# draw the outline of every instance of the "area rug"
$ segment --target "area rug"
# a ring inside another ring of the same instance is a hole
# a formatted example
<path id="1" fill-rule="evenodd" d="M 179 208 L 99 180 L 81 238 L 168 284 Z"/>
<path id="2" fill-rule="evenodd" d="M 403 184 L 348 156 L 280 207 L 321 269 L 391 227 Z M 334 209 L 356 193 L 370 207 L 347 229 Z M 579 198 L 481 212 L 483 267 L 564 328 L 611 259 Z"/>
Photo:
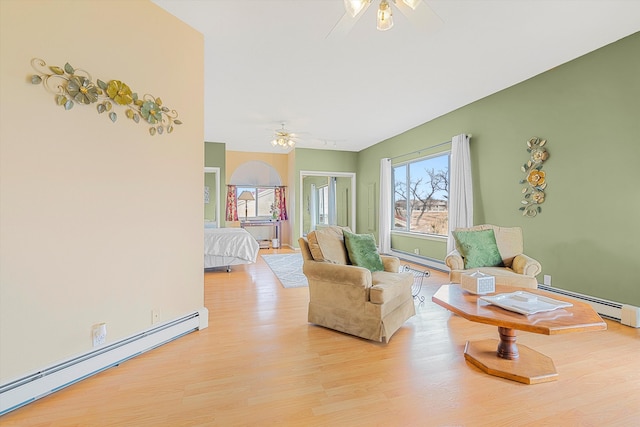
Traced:
<path id="1" fill-rule="evenodd" d="M 290 254 L 283 254 L 261 255 L 264 260 L 274 273 L 281 283 L 283 287 L 287 288 L 304 287 L 308 286 L 308 282 L 302 271 L 303 260 L 301 254 L 297 253 L 292 253 Z"/>

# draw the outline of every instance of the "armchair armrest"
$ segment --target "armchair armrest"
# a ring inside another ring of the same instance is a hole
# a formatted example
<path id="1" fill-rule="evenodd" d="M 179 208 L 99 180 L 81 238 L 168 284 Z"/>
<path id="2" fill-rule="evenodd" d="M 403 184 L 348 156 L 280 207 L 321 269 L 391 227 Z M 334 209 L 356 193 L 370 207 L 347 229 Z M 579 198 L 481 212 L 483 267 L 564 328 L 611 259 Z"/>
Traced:
<path id="1" fill-rule="evenodd" d="M 350 265 L 332 264 L 332 263 L 312 261 L 305 261 L 303 267 L 303 272 L 307 277 L 310 282 L 315 281 L 330 282 L 344 284 L 348 284 L 365 288 L 371 287 L 372 280 L 370 271 L 364 268 Z"/>
<path id="2" fill-rule="evenodd" d="M 464 270 L 464 261 L 461 255 L 457 250 L 454 250 L 446 256 L 445 261 L 446 265 L 452 270 Z"/>
<path id="3" fill-rule="evenodd" d="M 541 264 L 536 260 L 528 256 L 523 254 L 518 254 L 514 259 L 512 264 L 512 268 L 514 272 L 525 275 L 530 276 L 535 276 L 539 274 L 542 270 Z"/>
<path id="4" fill-rule="evenodd" d="M 392 256 L 382 255 L 379 257 L 381 257 L 384 267 L 384 271 L 396 273 L 400 271 L 400 262 L 399 258 Z"/>

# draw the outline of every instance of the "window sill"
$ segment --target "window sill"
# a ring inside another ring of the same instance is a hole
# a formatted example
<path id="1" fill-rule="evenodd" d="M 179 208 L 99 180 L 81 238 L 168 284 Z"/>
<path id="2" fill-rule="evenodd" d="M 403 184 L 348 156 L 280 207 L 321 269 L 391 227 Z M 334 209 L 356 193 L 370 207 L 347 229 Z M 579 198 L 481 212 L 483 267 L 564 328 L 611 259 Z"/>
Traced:
<path id="1" fill-rule="evenodd" d="M 447 236 L 436 235 L 417 233 L 406 232 L 404 231 L 392 230 L 390 235 L 396 235 L 405 237 L 409 237 L 419 239 L 433 241 L 442 242 L 447 243 Z"/>

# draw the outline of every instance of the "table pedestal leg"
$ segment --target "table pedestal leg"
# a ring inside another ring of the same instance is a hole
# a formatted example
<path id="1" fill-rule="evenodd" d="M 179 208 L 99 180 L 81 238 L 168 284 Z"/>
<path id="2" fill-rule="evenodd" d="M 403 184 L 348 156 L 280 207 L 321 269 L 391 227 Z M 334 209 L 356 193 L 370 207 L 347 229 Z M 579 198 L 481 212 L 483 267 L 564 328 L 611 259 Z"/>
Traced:
<path id="1" fill-rule="evenodd" d="M 466 343 L 464 354 L 466 360 L 488 374 L 527 384 L 534 384 L 556 380 L 558 376 L 552 359 L 524 345 L 517 347 L 516 342 L 516 331 L 508 328 L 499 327 L 500 341 L 492 339 Z"/>
<path id="2" fill-rule="evenodd" d="M 500 339 L 497 349 L 497 355 L 502 358 L 512 360 L 518 359 L 519 357 L 518 346 L 517 348 L 516 341 L 517 337 L 516 330 L 508 328 L 500 327 L 498 328 Z"/>

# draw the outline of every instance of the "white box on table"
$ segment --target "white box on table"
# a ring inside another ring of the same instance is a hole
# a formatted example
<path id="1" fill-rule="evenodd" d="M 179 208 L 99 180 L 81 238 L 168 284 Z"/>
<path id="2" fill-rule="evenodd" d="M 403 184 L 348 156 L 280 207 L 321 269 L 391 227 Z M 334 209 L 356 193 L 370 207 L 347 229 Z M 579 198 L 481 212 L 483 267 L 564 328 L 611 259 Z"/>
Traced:
<path id="1" fill-rule="evenodd" d="M 460 278 L 462 288 L 467 291 L 474 294 L 486 294 L 495 292 L 495 277 L 490 275 L 485 274 L 479 271 L 476 271 L 472 273 L 462 273 Z"/>

